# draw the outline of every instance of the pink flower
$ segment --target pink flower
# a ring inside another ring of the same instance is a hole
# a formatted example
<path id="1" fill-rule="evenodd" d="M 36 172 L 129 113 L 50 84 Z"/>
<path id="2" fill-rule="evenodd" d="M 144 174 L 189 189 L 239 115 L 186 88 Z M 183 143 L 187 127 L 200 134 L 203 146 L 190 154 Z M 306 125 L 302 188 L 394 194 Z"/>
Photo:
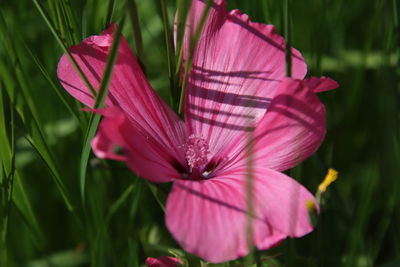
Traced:
<path id="1" fill-rule="evenodd" d="M 248 138 L 252 136 L 252 156 L 253 242 L 258 249 L 268 249 L 288 237 L 302 237 L 314 229 L 309 221 L 306 202 L 315 201 L 313 195 L 297 182 L 281 172 L 294 166 L 315 152 L 325 136 L 325 108 L 317 96 L 317 92 L 333 89 L 339 85 L 327 77 L 303 79 L 306 73 L 306 64 L 298 50 L 292 49 L 292 78 L 285 78 L 285 62 L 284 39 L 273 31 L 275 27 L 249 21 L 248 16 L 237 10 L 229 12 L 225 10 L 225 1 L 219 0 L 211 9 L 193 58 L 193 65 L 189 77 L 184 107 L 185 121 L 181 120 L 152 89 L 137 62 L 126 40 L 122 38 L 105 108 L 98 112 L 105 116 L 92 143 L 93 151 L 98 157 L 125 161 L 132 171 L 153 182 L 174 182 L 166 204 L 166 225 L 174 237 L 185 250 L 212 262 L 221 262 L 235 259 L 248 253 L 246 230 L 248 221 L 246 199 L 246 180 L 248 176 Z M 98 88 L 112 40 L 115 27 L 111 26 L 100 35 L 87 38 L 80 44 L 71 48 L 71 52 L 93 86 Z M 69 93 L 87 106 L 92 107 L 94 99 L 64 54 L 58 65 L 58 76 L 62 84 Z M 196 26 L 204 8 L 204 1 L 194 0 L 189 15 L 190 28 Z M 123 147 L 123 155 L 115 153 L 115 147 Z M 183 47 L 187 48 L 188 36 Z"/>
<path id="2" fill-rule="evenodd" d="M 183 262 L 178 258 L 166 256 L 162 256 L 158 258 L 156 258 L 148 257 L 146 260 L 146 265 L 149 267 L 177 267 L 179 263 L 179 265 L 183 264 Z"/>

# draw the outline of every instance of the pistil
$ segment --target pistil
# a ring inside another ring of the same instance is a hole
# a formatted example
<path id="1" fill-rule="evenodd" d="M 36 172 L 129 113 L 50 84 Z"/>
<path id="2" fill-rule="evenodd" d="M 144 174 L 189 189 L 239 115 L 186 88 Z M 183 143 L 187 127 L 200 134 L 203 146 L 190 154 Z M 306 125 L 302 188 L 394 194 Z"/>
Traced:
<path id="1" fill-rule="evenodd" d="M 208 142 L 204 138 L 194 135 L 190 135 L 187 140 L 186 144 L 184 145 L 185 151 L 186 149 L 185 155 L 189 170 L 190 176 L 193 178 L 197 177 L 199 178 L 201 177 L 202 169 L 209 161 L 208 155 L 209 157 L 209 149 Z"/>

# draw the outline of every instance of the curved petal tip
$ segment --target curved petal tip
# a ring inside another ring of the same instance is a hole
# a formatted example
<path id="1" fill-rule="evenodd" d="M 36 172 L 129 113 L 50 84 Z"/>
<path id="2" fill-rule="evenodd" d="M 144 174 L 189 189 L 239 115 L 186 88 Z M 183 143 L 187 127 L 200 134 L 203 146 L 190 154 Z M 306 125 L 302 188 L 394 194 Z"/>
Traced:
<path id="1" fill-rule="evenodd" d="M 99 47 L 107 48 L 111 46 L 112 44 L 113 39 L 113 35 L 117 25 L 113 22 L 114 23 L 111 23 L 107 29 L 103 31 L 100 35 L 94 35 L 87 38 L 87 41 L 90 43 L 95 45 Z"/>
<path id="2" fill-rule="evenodd" d="M 336 89 L 338 86 L 339 88 L 339 83 L 328 77 L 322 76 L 320 77 L 310 77 L 305 79 L 304 81 L 310 89 L 317 93 L 317 92 L 321 92 Z"/>

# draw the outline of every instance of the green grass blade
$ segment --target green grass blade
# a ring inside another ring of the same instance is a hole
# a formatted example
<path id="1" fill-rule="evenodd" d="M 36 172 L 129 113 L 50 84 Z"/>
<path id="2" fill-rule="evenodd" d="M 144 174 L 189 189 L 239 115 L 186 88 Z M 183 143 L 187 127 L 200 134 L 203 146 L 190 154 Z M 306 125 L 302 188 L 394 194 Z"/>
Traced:
<path id="1" fill-rule="evenodd" d="M 70 199 L 68 195 L 67 190 L 57 169 L 50 155 L 49 150 L 39 129 L 36 123 L 32 120 L 31 126 L 33 131 L 32 134 L 32 139 L 26 137 L 26 139 L 37 153 L 49 171 L 57 187 L 60 192 L 69 211 L 74 212 L 74 208 Z"/>
<path id="2" fill-rule="evenodd" d="M 283 5 L 283 9 L 284 29 L 284 35 L 286 43 L 285 47 L 286 61 L 286 75 L 287 77 L 291 77 L 292 73 L 292 64 L 291 43 L 291 30 L 290 9 L 290 0 L 284 0 Z"/>
<path id="3" fill-rule="evenodd" d="M 72 27 L 70 24 L 69 19 L 67 16 L 67 12 L 63 1 L 59 2 L 58 1 L 57 7 L 59 15 L 59 18 L 61 18 L 61 24 L 64 29 L 65 33 L 64 40 L 67 40 L 67 43 L 69 46 L 74 44 L 74 30 L 73 32 Z"/>
<path id="4" fill-rule="evenodd" d="M 117 59 L 119 45 L 121 37 L 121 34 L 125 19 L 123 18 L 115 30 L 113 42 L 111 46 L 110 53 L 107 59 L 106 65 L 105 68 L 100 85 L 99 89 L 94 106 L 94 108 L 98 108 L 103 106 L 105 102 L 107 94 L 109 89 L 109 85 L 111 81 L 112 73 L 114 65 Z"/>
<path id="5" fill-rule="evenodd" d="M 144 181 L 142 178 L 136 176 L 135 179 L 136 180 L 135 185 L 133 196 L 131 201 L 131 205 L 129 213 L 129 216 L 131 219 L 135 217 L 137 213 L 140 203 L 140 198 L 143 187 Z"/>
<path id="6" fill-rule="evenodd" d="M 8 224 L 11 207 L 13 187 L 15 171 L 15 134 L 14 127 L 10 127 L 11 129 L 11 150 L 9 155 L 3 155 L 2 156 L 0 152 L 1 158 L 8 157 L 9 161 L 9 166 L 4 166 L 0 163 L 0 266 L 6 266 L 8 261 L 7 256 L 7 248 L 6 244 L 8 228 Z M 0 149 L 2 151 L 7 149 L 10 145 L 8 144 L 5 121 L 6 121 L 4 112 L 3 107 L 4 107 L 3 100 L 3 93 L 0 89 Z M 12 106 L 11 109 L 11 125 L 14 126 L 14 111 Z M 6 167 L 8 167 L 9 172 L 5 171 Z M 2 85 L 0 82 L 0 88 L 2 90 Z"/>
<path id="7" fill-rule="evenodd" d="M 110 25 L 114 9 L 115 1 L 116 0 L 109 0 L 108 3 L 107 9 L 107 13 L 104 25 L 104 28 L 106 28 Z"/>
<path id="8" fill-rule="evenodd" d="M 183 110 L 183 104 L 185 97 L 186 88 L 189 76 L 189 74 L 191 70 L 194 53 L 196 49 L 200 36 L 201 33 L 207 18 L 211 7 L 213 3 L 213 1 L 212 0 L 208 0 L 206 4 L 206 6 L 202 14 L 200 19 L 199 24 L 195 30 L 194 35 L 190 36 L 189 47 L 186 61 L 185 62 L 185 70 L 182 85 L 180 97 L 179 101 L 178 112 L 180 114 L 182 114 Z"/>
<path id="9" fill-rule="evenodd" d="M 186 23 L 187 18 L 191 5 L 191 1 L 183 0 L 177 0 L 177 19 L 176 24 L 177 22 L 176 31 L 176 50 L 179 56 L 178 58 L 178 62 L 176 66 L 176 71 L 177 77 L 179 77 L 179 73 L 181 69 L 181 59 L 183 48 L 183 41 Z"/>
<path id="10" fill-rule="evenodd" d="M 53 19 L 54 23 L 54 28 L 60 31 L 60 27 L 61 27 L 59 23 L 59 19 L 57 17 L 57 10 L 56 6 L 57 2 L 50 0 L 48 3 L 50 11 L 50 15 Z"/>
<path id="11" fill-rule="evenodd" d="M 61 3 L 63 9 L 65 13 L 65 18 L 67 25 L 67 26 L 70 30 L 71 38 L 73 43 L 78 43 L 81 39 L 81 31 L 79 27 L 76 19 L 74 15 L 73 14 L 70 0 L 63 0 Z"/>
<path id="12" fill-rule="evenodd" d="M 164 213 L 165 213 L 166 209 L 165 204 L 166 200 L 165 193 L 164 195 L 160 195 L 160 191 L 157 187 L 156 185 L 146 181 L 146 183 L 148 186 L 153 195 L 157 202 L 160 206 Z"/>
<path id="13" fill-rule="evenodd" d="M 61 90 L 60 87 L 55 84 L 51 78 L 47 71 L 36 56 L 32 53 L 31 49 L 25 44 L 24 45 L 28 53 L 31 57 L 36 66 L 40 71 L 43 76 L 49 84 L 50 86 L 55 92 L 64 105 L 71 114 L 78 122 L 83 130 L 86 124 L 83 120 L 82 117 L 76 108 L 74 104 L 73 106 L 64 95 L 64 90 Z"/>
<path id="14" fill-rule="evenodd" d="M 43 233 L 35 215 L 31 202 L 29 199 L 25 189 L 26 187 L 22 181 L 22 179 L 17 170 L 14 175 L 13 191 L 12 198 L 14 203 L 25 219 L 29 226 L 32 232 L 35 237 L 35 243 L 40 247 L 44 242 L 44 238 Z"/>
<path id="15" fill-rule="evenodd" d="M 45 21 L 53 35 L 56 39 L 59 44 L 68 57 L 76 71 L 77 71 L 81 78 L 84 82 L 93 96 L 96 96 L 96 92 L 92 85 L 90 83 L 88 79 L 73 57 L 71 53 L 69 51 L 67 46 L 61 37 L 57 32 L 52 23 L 49 17 L 41 5 L 37 0 L 32 0 L 40 13 L 42 17 Z"/>
<path id="16" fill-rule="evenodd" d="M 103 106 L 104 105 L 109 88 L 109 84 L 111 80 L 112 76 L 112 71 L 117 57 L 118 49 L 120 41 L 122 28 L 124 23 L 124 18 L 115 30 L 113 41 L 110 52 L 108 56 L 104 72 L 102 76 L 102 80 L 100 86 L 96 99 L 94 106 L 95 109 Z M 84 143 L 81 155 L 80 168 L 80 186 L 82 202 L 85 203 L 85 188 L 87 167 L 91 150 L 90 143 L 94 136 L 96 132 L 101 116 L 95 113 L 92 113 L 90 119 L 86 134 L 85 136 Z"/>
<path id="17" fill-rule="evenodd" d="M 69 27 L 67 24 L 65 16 L 65 12 L 63 8 L 62 3 L 61 1 L 56 1 L 56 12 L 57 16 L 56 18 L 57 20 L 58 18 L 60 27 L 61 35 L 63 39 L 66 43 L 69 46 L 73 44 L 71 32 L 69 29 Z"/>
<path id="18" fill-rule="evenodd" d="M 107 217 L 107 221 L 109 221 L 112 217 L 118 210 L 126 201 L 129 195 L 134 191 L 135 186 L 136 185 L 132 184 L 127 187 L 127 188 L 120 196 L 111 206 L 108 213 Z"/>
<path id="19" fill-rule="evenodd" d="M 93 113 L 90 117 L 87 130 L 85 136 L 82 152 L 81 151 L 80 168 L 79 178 L 80 184 L 80 190 L 81 194 L 82 202 L 85 203 L 85 191 L 86 179 L 87 167 L 91 150 L 90 142 L 95 135 L 97 128 L 101 118 L 101 116 L 97 114 Z"/>
<path id="20" fill-rule="evenodd" d="M 9 53 L 8 56 L 11 62 L 14 62 L 14 72 L 9 72 L 9 75 L 13 77 L 15 82 L 5 86 L 17 89 L 10 86 L 18 86 L 17 88 L 22 90 L 17 91 L 25 102 L 18 103 L 19 107 L 18 110 L 19 114 L 23 121 L 25 126 L 28 130 L 34 144 L 41 157 L 45 160 L 46 164 L 51 171 L 55 182 L 64 200 L 68 210 L 73 211 L 73 207 L 69 196 L 63 183 L 57 167 L 56 161 L 50 150 L 43 132 L 44 127 L 39 115 L 36 104 L 34 102 L 32 95 L 32 91 L 28 85 L 28 81 L 29 79 L 22 66 L 19 59 L 19 55 L 16 51 L 17 44 L 12 42 L 15 38 L 10 38 L 11 34 L 8 32 L 6 24 L 1 13 L 0 14 L 0 31 L 2 35 L 8 37 L 5 44 Z M 10 94 L 9 98 L 14 99 L 14 96 Z M 13 95 L 15 90 L 10 91 Z M 3 71 L 1 75 L 5 75 Z"/>
<path id="21" fill-rule="evenodd" d="M 29 199 L 28 198 L 24 186 L 18 173 L 15 168 L 15 146 L 12 144 L 15 142 L 14 131 L 11 129 L 11 143 L 9 140 L 7 133 L 7 128 L 4 110 L 5 105 L 3 100 L 2 83 L 0 83 L 0 150 L 1 166 L 5 173 L 4 179 L 7 178 L 11 180 L 9 196 L 15 204 L 33 231 L 34 236 L 36 237 L 39 244 L 43 242 L 43 237 L 38 223 Z M 14 128 L 14 116 L 11 114 L 11 128 Z M 2 185 L 6 181 L 1 181 Z"/>
<path id="22" fill-rule="evenodd" d="M 167 50 L 168 70 L 170 85 L 170 90 L 172 97 L 172 105 L 175 111 L 179 108 L 176 105 L 178 102 L 179 93 L 177 80 L 177 76 L 175 75 L 176 63 L 175 53 L 174 48 L 173 33 L 170 26 L 168 15 L 167 4 L 166 0 L 160 0 L 163 22 L 163 26 L 165 39 Z"/>
<path id="23" fill-rule="evenodd" d="M 251 265 L 254 261 L 254 240 L 253 238 L 254 234 L 253 230 L 254 216 L 254 198 L 253 194 L 254 190 L 254 164 L 253 160 L 254 150 L 254 136 L 251 130 L 246 137 L 247 146 L 246 144 L 246 209 L 247 213 L 246 228 L 246 235 L 247 243 L 249 254 L 244 261 L 248 264 L 246 265 Z M 248 125 L 249 129 L 255 127 L 251 123 L 251 121 L 249 121 Z"/>
<path id="24" fill-rule="evenodd" d="M 143 72 L 146 73 L 145 63 L 144 50 L 144 49 L 141 30 L 137 6 L 135 0 L 128 0 L 128 4 L 130 18 L 133 31 L 135 47 L 136 49 L 136 55 L 140 65 L 141 65 Z"/>

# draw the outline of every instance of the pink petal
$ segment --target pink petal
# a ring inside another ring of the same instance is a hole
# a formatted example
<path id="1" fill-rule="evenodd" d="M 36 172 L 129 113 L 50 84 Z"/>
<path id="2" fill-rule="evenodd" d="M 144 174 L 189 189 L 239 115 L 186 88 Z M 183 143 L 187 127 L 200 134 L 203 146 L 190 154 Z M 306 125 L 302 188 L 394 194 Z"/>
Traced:
<path id="1" fill-rule="evenodd" d="M 140 176 L 154 182 L 168 182 L 181 177 L 174 166 L 178 161 L 176 158 L 172 157 L 164 150 L 159 148 L 159 144 L 141 133 L 131 121 L 127 119 L 125 113 L 114 107 L 95 111 L 105 116 L 101 122 L 96 136 L 92 141 L 92 148 L 97 157 L 126 161 L 131 170 Z M 116 149 L 121 149 L 121 154 L 116 153 Z"/>
<path id="2" fill-rule="evenodd" d="M 127 161 L 126 154 L 120 154 L 116 152 L 120 148 L 122 149 L 127 147 L 126 141 L 124 139 L 120 130 L 122 128 L 123 124 L 127 123 L 126 119 L 122 112 L 115 108 L 107 108 L 109 109 L 104 109 L 99 112 L 106 116 L 99 125 L 98 130 L 96 136 L 92 139 L 91 143 L 93 151 L 96 156 L 100 158 L 104 158 L 122 161 Z"/>
<path id="3" fill-rule="evenodd" d="M 226 149 L 235 137 L 257 122 L 264 114 L 278 85 L 285 75 L 285 42 L 283 38 L 274 32 L 274 26 L 251 22 L 247 15 L 243 14 L 238 10 L 228 12 L 225 8 L 225 1 L 219 1 L 211 9 L 209 16 L 206 22 L 193 59 L 193 66 L 190 74 L 185 107 L 185 117 L 187 121 L 189 134 L 195 133 L 210 141 L 211 154 L 216 154 Z M 187 26 L 185 38 L 185 56 L 187 53 L 190 33 L 194 32 L 205 6 L 205 1 L 193 1 L 189 21 L 192 25 Z M 298 51 L 293 49 L 293 78 L 303 78 L 306 72 L 306 66 L 302 57 Z"/>
<path id="4" fill-rule="evenodd" d="M 206 260 L 216 263 L 235 259 L 248 254 L 248 248 L 246 238 L 247 225 L 248 221 L 246 199 L 246 170 L 238 169 L 230 173 L 207 180 L 198 181 L 180 180 L 175 182 L 167 201 L 166 212 L 166 223 L 169 230 L 181 246 L 189 252 L 197 255 Z M 288 236 L 295 237 L 303 236 L 312 230 L 312 226 L 309 221 L 306 202 L 310 200 L 315 203 L 314 197 L 302 186 L 294 180 L 284 174 L 268 169 L 255 167 L 253 185 L 253 207 L 254 211 L 253 226 L 253 239 L 258 249 L 267 249 L 277 244 Z"/>
<path id="5" fill-rule="evenodd" d="M 314 92 L 325 90 L 332 89 L 338 86 L 337 82 L 325 77 L 320 78 L 312 77 L 303 81 L 288 78 L 284 80 L 276 91 L 276 93 L 266 114 L 257 125 L 253 134 L 254 138 L 254 153 L 253 158 L 264 166 L 278 171 L 282 171 L 293 167 L 307 158 L 315 152 L 321 144 L 326 132 L 326 122 L 325 107 Z M 244 166 L 246 163 L 246 153 L 244 148 L 245 139 L 242 139 L 242 144 L 236 145 L 234 152 L 241 155 L 236 159 L 230 161 L 235 163 L 230 167 L 237 166 Z M 227 165 L 222 168 L 228 168 Z"/>
<path id="6" fill-rule="evenodd" d="M 317 93 L 318 92 L 328 91 L 329 90 L 335 89 L 340 86 L 339 85 L 336 81 L 331 79 L 332 78 L 321 76 L 323 77 L 317 78 L 319 77 L 310 77 L 305 79 L 305 82 L 310 89 Z"/>
<path id="7" fill-rule="evenodd" d="M 116 63 L 113 70 L 113 74 L 110 85 L 109 94 L 106 103 L 106 107 L 115 106 L 122 110 L 134 128 L 153 142 L 158 144 L 159 148 L 171 157 L 177 157 L 180 162 L 184 163 L 184 157 L 179 148 L 186 140 L 186 130 L 184 124 L 178 117 L 154 91 L 148 82 L 134 56 L 126 40 L 122 36 Z M 112 42 L 115 25 L 113 24 L 99 36 L 92 36 L 86 39 L 79 45 L 71 47 L 70 51 L 80 67 L 96 90 L 98 89 L 105 66 L 105 64 Z M 83 81 L 73 67 L 66 55 L 63 55 L 58 65 L 58 76 L 62 85 L 70 94 L 89 107 L 93 106 L 94 101 Z"/>
<path id="8" fill-rule="evenodd" d="M 162 256 L 158 258 L 156 258 L 148 257 L 146 260 L 146 265 L 149 267 L 175 267 L 184 263 L 178 258 L 166 256 Z"/>

